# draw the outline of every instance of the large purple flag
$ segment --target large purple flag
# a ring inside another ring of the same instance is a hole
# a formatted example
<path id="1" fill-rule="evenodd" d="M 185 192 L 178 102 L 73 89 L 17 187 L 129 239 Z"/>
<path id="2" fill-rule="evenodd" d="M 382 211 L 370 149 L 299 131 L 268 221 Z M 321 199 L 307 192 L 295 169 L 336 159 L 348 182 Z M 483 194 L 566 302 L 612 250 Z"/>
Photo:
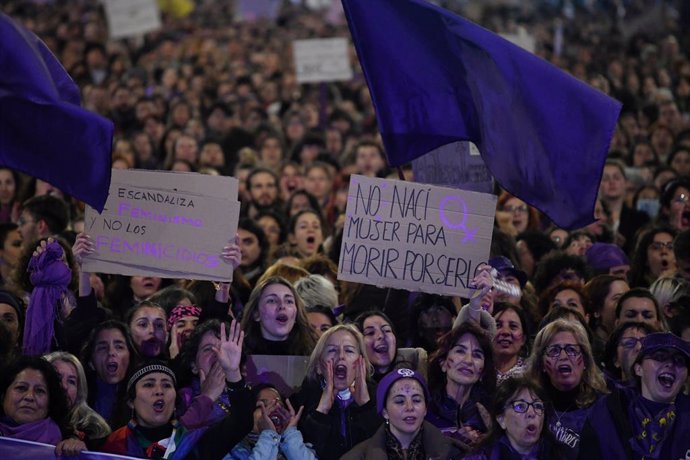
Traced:
<path id="1" fill-rule="evenodd" d="M 592 222 L 594 205 L 603 166 L 620 109 L 620 103 L 493 33 L 471 22 L 422 0 L 342 0 L 352 36 L 371 94 L 389 161 L 393 165 L 403 164 L 443 145 L 467 139 L 477 145 L 485 163 L 498 182 L 508 191 L 543 211 L 558 225 L 565 228 L 578 228 Z"/>
<path id="2" fill-rule="evenodd" d="M 101 211 L 107 198 L 110 181 L 113 122 L 80 108 L 79 89 L 55 57 L 41 40 L 4 14 L 0 13 L 0 105 L 0 164 L 42 179 Z"/>

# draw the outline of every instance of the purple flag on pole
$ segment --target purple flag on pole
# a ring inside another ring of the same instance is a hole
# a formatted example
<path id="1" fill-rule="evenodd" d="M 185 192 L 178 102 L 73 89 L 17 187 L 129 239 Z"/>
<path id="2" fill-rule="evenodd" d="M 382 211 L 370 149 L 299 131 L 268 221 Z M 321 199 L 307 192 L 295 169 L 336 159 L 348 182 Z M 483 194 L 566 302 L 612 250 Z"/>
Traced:
<path id="1" fill-rule="evenodd" d="M 558 225 L 565 228 L 583 227 L 593 221 L 593 210 L 602 170 L 621 104 L 534 55 L 471 22 L 422 0 L 342 0 L 355 47 L 370 90 L 387 155 L 391 165 L 401 165 L 445 144 L 467 139 L 477 145 L 485 163 L 495 178 L 506 190 L 543 211 Z"/>
<path id="2" fill-rule="evenodd" d="M 55 57 L 41 40 L 4 14 L 0 13 L 0 99 L 0 164 L 42 179 L 102 212 L 107 196 L 110 183 L 113 124 L 109 120 L 81 108 L 80 104 L 79 89 Z"/>

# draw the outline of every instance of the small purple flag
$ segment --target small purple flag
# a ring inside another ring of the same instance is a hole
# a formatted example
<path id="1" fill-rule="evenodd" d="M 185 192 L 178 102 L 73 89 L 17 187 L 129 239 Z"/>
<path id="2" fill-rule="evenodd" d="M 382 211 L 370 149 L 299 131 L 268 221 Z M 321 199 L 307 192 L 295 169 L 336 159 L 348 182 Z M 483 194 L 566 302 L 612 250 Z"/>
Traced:
<path id="1" fill-rule="evenodd" d="M 113 125 L 111 121 L 81 108 L 79 90 L 65 70 L 43 42 L 33 34 L 4 14 L 0 13 L 0 109 L 0 164 L 45 180 L 65 192 L 87 203 L 100 212 L 106 201 L 110 183 Z"/>
<path id="2" fill-rule="evenodd" d="M 388 159 L 392 165 L 404 164 L 441 146 L 462 140 L 475 142 L 480 151 L 484 162 L 498 182 L 508 191 L 543 211 L 561 228 L 579 228 L 591 223 L 601 174 L 621 106 L 619 102 L 594 89 L 536 56 L 471 22 L 422 0 L 342 0 L 355 47 L 370 90 Z"/>

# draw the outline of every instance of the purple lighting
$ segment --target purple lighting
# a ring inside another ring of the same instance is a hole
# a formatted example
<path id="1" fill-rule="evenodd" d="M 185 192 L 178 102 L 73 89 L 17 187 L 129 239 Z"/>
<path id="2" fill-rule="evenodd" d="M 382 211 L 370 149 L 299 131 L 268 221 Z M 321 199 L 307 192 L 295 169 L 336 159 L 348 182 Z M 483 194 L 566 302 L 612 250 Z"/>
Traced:
<path id="1" fill-rule="evenodd" d="M 462 240 L 462 245 L 473 240 L 476 233 L 477 233 L 477 229 L 469 230 L 466 225 L 467 215 L 467 207 L 465 202 L 461 198 L 454 196 L 445 196 L 440 202 L 439 206 L 440 208 L 439 213 L 440 219 L 447 228 L 454 230 L 461 230 L 465 232 L 465 236 Z M 462 219 L 457 223 L 451 222 L 446 215 L 445 210 L 446 206 L 452 201 L 457 201 L 462 206 Z"/>

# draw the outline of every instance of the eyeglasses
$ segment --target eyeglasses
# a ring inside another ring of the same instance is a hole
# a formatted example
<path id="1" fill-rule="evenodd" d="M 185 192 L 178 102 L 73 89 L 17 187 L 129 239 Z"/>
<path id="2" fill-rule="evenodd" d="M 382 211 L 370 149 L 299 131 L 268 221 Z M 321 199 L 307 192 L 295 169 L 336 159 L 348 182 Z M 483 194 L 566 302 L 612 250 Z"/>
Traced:
<path id="1" fill-rule="evenodd" d="M 503 206 L 502 210 L 506 212 L 514 213 L 516 212 L 523 213 L 528 211 L 528 206 L 526 205 L 521 205 L 513 206 L 515 205 L 511 205 L 509 206 Z"/>
<path id="2" fill-rule="evenodd" d="M 620 339 L 619 344 L 621 346 L 626 349 L 631 349 L 635 348 L 638 343 L 641 343 L 644 338 L 631 337 L 628 337 Z"/>
<path id="3" fill-rule="evenodd" d="M 552 358 L 556 358 L 561 355 L 561 351 L 565 350 L 567 357 L 577 357 L 581 355 L 581 350 L 579 345 L 575 344 L 567 344 L 565 345 L 552 345 L 545 348 L 544 354 L 548 357 Z"/>
<path id="4" fill-rule="evenodd" d="M 684 204 L 689 201 L 690 201 L 690 196 L 687 195 L 683 193 L 681 193 L 678 197 L 674 197 L 672 200 L 673 203 Z"/>
<path id="5" fill-rule="evenodd" d="M 506 407 L 511 407 L 517 413 L 526 413 L 529 409 L 530 406 L 533 407 L 535 413 L 539 415 L 543 414 L 545 407 L 543 402 L 539 401 L 528 402 L 523 400 L 515 400 L 514 402 L 508 403 Z"/>
<path id="6" fill-rule="evenodd" d="M 673 242 L 665 242 L 667 243 L 655 241 L 650 244 L 649 247 L 650 248 L 654 250 L 659 251 L 665 248 L 666 249 L 670 251 L 674 250 L 673 249 Z"/>

